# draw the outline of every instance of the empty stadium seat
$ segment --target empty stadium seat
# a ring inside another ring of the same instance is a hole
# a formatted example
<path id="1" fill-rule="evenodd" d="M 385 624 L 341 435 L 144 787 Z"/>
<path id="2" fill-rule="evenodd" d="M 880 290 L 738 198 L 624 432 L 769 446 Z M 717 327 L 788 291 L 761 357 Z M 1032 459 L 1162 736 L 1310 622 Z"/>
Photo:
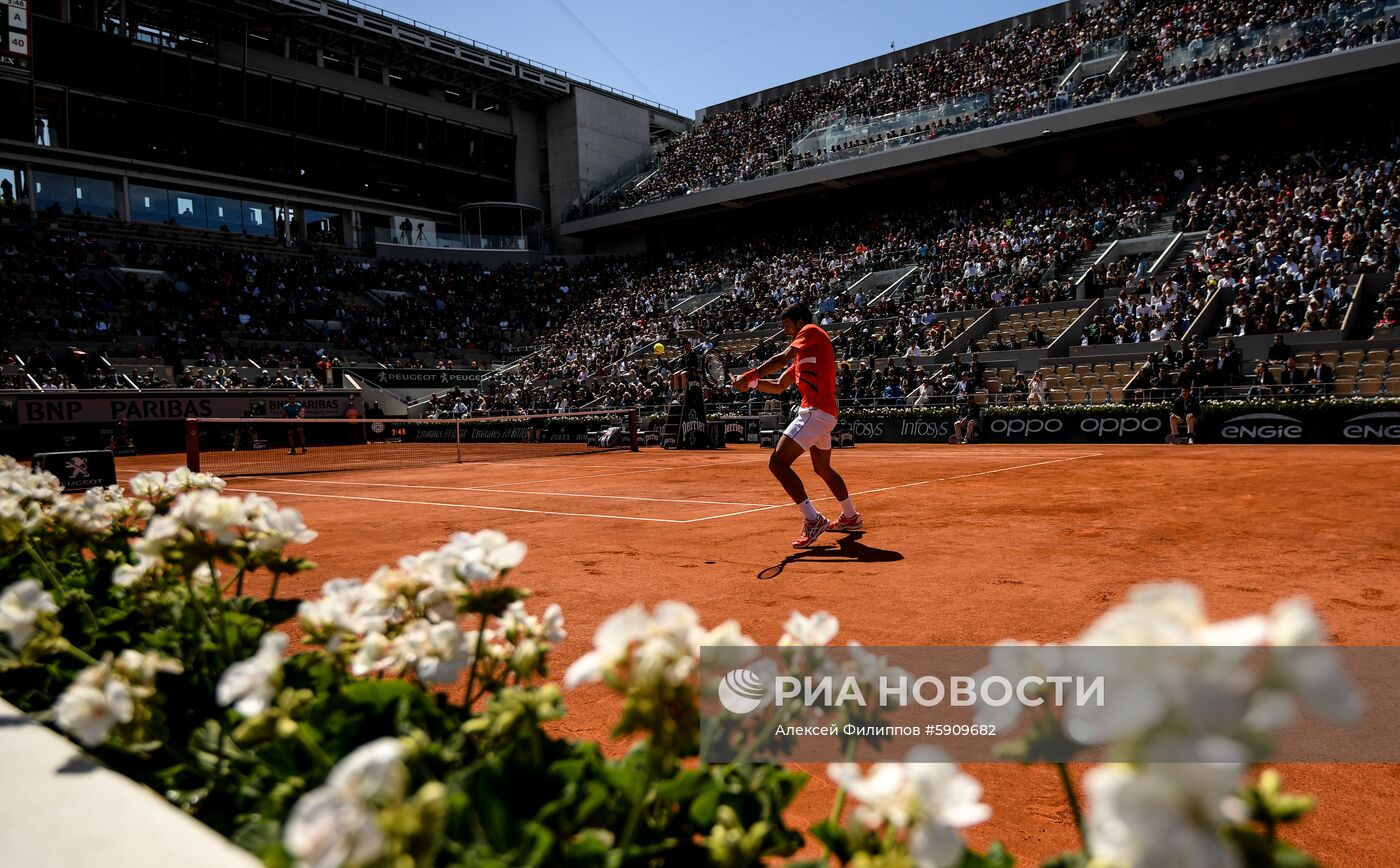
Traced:
<path id="1" fill-rule="evenodd" d="M 1365 351 L 1365 361 L 1369 363 L 1374 363 L 1378 362 L 1387 363 L 1391 360 L 1391 351 L 1388 349 L 1373 349 Z"/>
<path id="2" fill-rule="evenodd" d="M 1356 394 L 1363 397 L 1373 397 L 1379 393 L 1382 383 L 1382 379 L 1371 377 L 1362 377 L 1357 382 Z"/>
<path id="3" fill-rule="evenodd" d="M 1120 403 L 1122 402 L 1124 394 L 1124 388 L 1120 386 L 1117 386 L 1110 388 L 1109 392 L 1113 402 Z"/>
<path id="4" fill-rule="evenodd" d="M 1069 403 L 1074 404 L 1080 404 L 1084 403 L 1089 393 L 1084 388 L 1071 388 L 1069 391 Z"/>
<path id="5" fill-rule="evenodd" d="M 1365 361 L 1365 352 L 1358 350 L 1349 350 L 1341 354 L 1341 361 L 1360 364 Z"/>
<path id="6" fill-rule="evenodd" d="M 1383 380 L 1384 391 L 1389 396 L 1396 397 L 1400 397 L 1400 376 L 1393 376 Z"/>
<path id="7" fill-rule="evenodd" d="M 1094 387 L 1089 390 L 1089 399 L 1091 403 L 1097 404 L 1106 402 L 1109 394 L 1108 390 L 1102 387 Z"/>
<path id="8" fill-rule="evenodd" d="M 1049 399 L 1052 404 L 1062 404 L 1066 403 L 1068 396 L 1066 391 L 1062 389 L 1054 389 L 1049 392 Z"/>

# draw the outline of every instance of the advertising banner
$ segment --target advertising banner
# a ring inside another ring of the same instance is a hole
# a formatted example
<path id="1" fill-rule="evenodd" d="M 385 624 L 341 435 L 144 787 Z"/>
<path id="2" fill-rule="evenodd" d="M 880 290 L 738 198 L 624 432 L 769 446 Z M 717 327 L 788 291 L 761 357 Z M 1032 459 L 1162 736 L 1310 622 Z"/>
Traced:
<path id="1" fill-rule="evenodd" d="M 21 427 L 37 425 L 67 425 L 75 423 L 150 422 L 201 418 L 240 418 L 248 411 L 255 417 L 277 417 L 288 395 L 280 392 L 223 392 L 172 390 L 149 391 L 57 392 L 23 392 L 0 396 L 0 400 L 13 404 L 6 412 Z M 362 416 L 363 408 L 360 393 L 353 391 L 295 392 L 307 418 L 343 418 L 352 407 Z"/>
<path id="2" fill-rule="evenodd" d="M 342 371 L 355 378 L 365 380 L 383 388 L 428 388 L 448 390 L 453 388 L 476 389 L 487 371 L 466 369 L 411 369 L 347 368 Z"/>

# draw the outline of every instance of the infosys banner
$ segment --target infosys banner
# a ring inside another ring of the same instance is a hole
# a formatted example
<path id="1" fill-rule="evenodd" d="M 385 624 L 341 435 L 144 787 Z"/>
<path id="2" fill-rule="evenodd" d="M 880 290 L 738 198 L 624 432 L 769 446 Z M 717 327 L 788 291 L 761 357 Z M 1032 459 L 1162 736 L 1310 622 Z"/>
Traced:
<path id="1" fill-rule="evenodd" d="M 76 423 L 152 422 L 191 418 L 240 418 L 248 411 L 255 417 L 277 417 L 288 395 L 280 392 L 225 392 L 161 390 L 140 392 L 30 392 L 0 396 L 13 404 L 13 417 L 19 426 L 44 425 L 69 425 Z M 344 418 L 351 408 L 363 416 L 361 393 L 350 391 L 296 392 L 296 398 L 303 406 L 306 418 Z"/>

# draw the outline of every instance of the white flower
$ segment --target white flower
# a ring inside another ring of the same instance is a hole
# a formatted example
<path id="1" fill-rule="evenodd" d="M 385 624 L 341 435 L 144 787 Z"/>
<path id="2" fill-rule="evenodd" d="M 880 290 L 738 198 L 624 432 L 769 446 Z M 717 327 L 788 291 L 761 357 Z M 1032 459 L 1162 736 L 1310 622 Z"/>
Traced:
<path id="1" fill-rule="evenodd" d="M 855 765 L 846 763 L 829 766 L 829 775 L 859 802 L 853 813 L 856 819 L 872 829 L 886 825 L 910 829 L 908 844 L 910 854 L 919 868 L 945 868 L 956 864 L 962 857 L 964 846 L 959 830 L 984 822 L 992 815 L 990 807 L 981 802 L 982 788 L 976 780 L 959 770 L 940 749 L 916 746 L 908 755 L 905 763 L 876 763 L 864 777 Z"/>
<path id="2" fill-rule="evenodd" d="M 568 636 L 564 628 L 564 619 L 560 605 L 555 603 L 549 605 L 542 616 L 539 636 L 552 645 L 560 643 Z"/>
<path id="3" fill-rule="evenodd" d="M 477 632 L 464 632 L 458 624 L 449 621 L 434 623 L 424 619 L 409 623 L 394 641 L 396 656 L 407 664 L 414 666 L 419 677 L 426 682 L 439 683 L 453 683 L 462 669 L 472 662 L 477 638 Z"/>
<path id="4" fill-rule="evenodd" d="M 166 493 L 166 475 L 158 471 L 148 471 L 137 474 L 128 482 L 133 494 L 139 497 L 150 498 L 160 496 Z"/>
<path id="5" fill-rule="evenodd" d="M 988 665 L 973 676 L 980 683 L 990 677 L 1001 676 L 1015 686 L 1025 678 L 1033 676 L 1043 678 L 1059 673 L 1062 663 L 1062 650 L 1056 646 L 1043 646 L 1033 642 L 1020 642 L 1012 640 L 1003 640 L 990 648 Z M 1024 708 L 1017 699 L 1000 706 L 979 704 L 974 718 L 975 724 L 996 726 L 998 731 L 1011 731 Z"/>
<path id="6" fill-rule="evenodd" d="M 50 593 L 44 590 L 39 582 L 33 579 L 25 579 L 8 586 L 0 596 L 0 632 L 8 634 L 10 646 L 17 651 L 26 646 L 34 634 L 38 617 L 42 614 L 50 614 L 58 611 L 58 607 Z"/>
<path id="7" fill-rule="evenodd" d="M 395 674 L 402 670 L 404 662 L 396 656 L 397 645 L 382 633 L 374 632 L 365 636 L 357 649 L 350 666 L 352 674 L 362 677 L 380 672 Z"/>
<path id="8" fill-rule="evenodd" d="M 404 747 L 397 738 L 382 737 L 357 748 L 338 762 L 328 776 L 326 785 L 360 801 L 391 804 L 403 801 L 409 782 L 409 773 L 404 761 Z"/>
<path id="9" fill-rule="evenodd" d="M 338 868 L 372 863 L 385 853 L 386 842 L 375 812 L 360 801 L 327 785 L 311 791 L 297 801 L 288 818 L 283 833 L 283 843 L 298 865 L 307 868 Z"/>
<path id="10" fill-rule="evenodd" d="M 112 579 L 113 585 L 124 588 L 129 588 L 139 583 L 149 576 L 151 572 L 164 565 L 164 560 L 144 554 L 139 556 L 135 565 L 121 564 L 114 569 Z"/>
<path id="11" fill-rule="evenodd" d="M 1273 606 L 1268 624 L 1268 641 L 1272 648 L 1271 673 L 1273 679 L 1295 693 L 1313 710 L 1331 719 L 1342 722 L 1353 722 L 1359 718 L 1364 704 L 1342 667 L 1338 653 L 1327 645 L 1326 630 L 1310 604 L 1301 599 L 1290 599 Z"/>
<path id="12" fill-rule="evenodd" d="M 328 647 L 335 651 L 344 635 L 359 636 L 386 630 L 388 614 L 372 604 L 360 581 L 349 579 L 334 579 L 324 584 L 320 599 L 303 601 L 299 606 L 298 612 L 304 630 L 314 637 L 329 637 Z"/>
<path id="13" fill-rule="evenodd" d="M 839 622 L 836 617 L 824 611 L 817 612 L 809 617 L 793 611 L 784 626 L 784 632 L 778 643 L 779 646 L 824 646 L 834 638 L 839 628 Z"/>
<path id="14" fill-rule="evenodd" d="M 202 533 L 212 533 L 218 543 L 226 545 L 238 540 L 247 519 L 247 512 L 244 502 L 232 497 L 224 497 L 213 490 L 201 489 L 190 491 L 178 497 L 170 509 L 169 516 L 186 528 Z"/>
<path id="15" fill-rule="evenodd" d="M 157 675 L 161 673 L 176 674 L 183 672 L 183 667 L 180 661 L 151 651 L 141 652 L 127 648 L 116 659 L 114 669 L 132 684 L 148 687 L 154 684 Z"/>
<path id="16" fill-rule="evenodd" d="M 299 511 L 291 508 L 278 508 L 272 501 L 249 494 L 245 500 L 250 532 L 248 541 L 250 549 L 258 553 L 266 554 L 279 552 L 289 543 L 305 544 L 314 540 L 318 535 L 316 531 L 307 528 Z"/>
<path id="17" fill-rule="evenodd" d="M 167 494 L 176 495 L 191 491 L 206 490 L 215 492 L 222 491 L 225 486 L 224 480 L 206 473 L 190 471 L 188 467 L 180 467 L 170 472 L 165 479 L 165 490 Z"/>
<path id="18" fill-rule="evenodd" d="M 499 573 L 508 571 L 518 567 L 526 555 L 527 547 L 523 542 L 513 541 L 487 551 L 485 562 L 488 567 Z"/>
<path id="19" fill-rule="evenodd" d="M 564 685 L 569 689 L 581 684 L 601 681 L 606 673 L 614 669 L 626 659 L 631 644 L 645 633 L 651 620 L 640 605 L 634 605 L 611 615 L 600 624 L 594 635 L 594 649 L 581 657 L 572 664 L 566 673 Z"/>
<path id="20" fill-rule="evenodd" d="M 58 726 L 76 738 L 85 746 L 93 747 L 102 743 L 116 725 L 130 722 L 133 718 L 135 705 L 129 685 L 119 677 L 115 678 L 108 663 L 100 663 L 82 670 L 59 698 L 54 707 Z"/>
<path id="21" fill-rule="evenodd" d="M 1091 853 L 1105 864 L 1135 868 L 1236 868 L 1241 864 L 1237 853 L 1219 834 L 1220 826 L 1229 819 L 1238 819 L 1235 792 L 1243 767 L 1240 763 L 1161 763 L 1136 767 L 1123 764 L 1096 765 L 1083 779 L 1089 808 L 1087 831 Z"/>
<path id="22" fill-rule="evenodd" d="M 232 705 L 238 713 L 246 717 L 252 717 L 266 710 L 276 693 L 274 679 L 280 673 L 284 651 L 289 643 L 287 637 L 280 632 L 272 631 L 261 636 L 258 651 L 250 658 L 233 664 L 222 675 L 216 688 L 216 699 L 221 706 Z"/>

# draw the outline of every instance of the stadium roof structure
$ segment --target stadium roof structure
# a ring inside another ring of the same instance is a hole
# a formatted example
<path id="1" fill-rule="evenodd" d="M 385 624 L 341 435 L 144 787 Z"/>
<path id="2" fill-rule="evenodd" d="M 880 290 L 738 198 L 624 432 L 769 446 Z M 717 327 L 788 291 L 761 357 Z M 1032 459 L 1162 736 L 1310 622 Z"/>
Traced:
<path id="1" fill-rule="evenodd" d="M 574 87 L 585 87 L 643 106 L 657 115 L 657 121 L 671 129 L 688 121 L 674 108 L 519 55 L 357 0 L 126 0 L 126 16 L 135 38 L 175 45 L 189 41 L 213 41 L 213 30 L 243 29 L 250 44 L 283 41 L 281 52 L 290 57 L 313 52 L 320 63 L 328 56 L 344 63 L 371 62 L 440 86 L 449 99 L 476 107 L 491 100 L 512 100 L 529 103 L 569 94 Z"/>

